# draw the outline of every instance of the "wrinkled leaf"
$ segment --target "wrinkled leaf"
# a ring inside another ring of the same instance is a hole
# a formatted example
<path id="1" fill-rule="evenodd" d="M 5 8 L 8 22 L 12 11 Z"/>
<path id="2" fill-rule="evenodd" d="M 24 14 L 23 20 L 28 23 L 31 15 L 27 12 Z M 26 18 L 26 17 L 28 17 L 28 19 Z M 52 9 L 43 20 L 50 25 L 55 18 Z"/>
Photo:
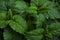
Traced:
<path id="1" fill-rule="evenodd" d="M 8 28 L 5 28 L 3 34 L 4 40 L 22 40 L 22 39 L 21 35 Z"/>
<path id="2" fill-rule="evenodd" d="M 27 7 L 26 3 L 23 1 L 16 1 L 14 4 L 13 8 L 15 9 L 12 9 L 16 12 L 20 13 L 24 13 L 26 11 Z"/>
<path id="3" fill-rule="evenodd" d="M 0 21 L 0 28 L 5 28 L 6 27 L 8 23 L 7 22 L 3 20 L 4 21 Z"/>
<path id="4" fill-rule="evenodd" d="M 26 33 L 26 36 L 27 40 L 41 40 L 43 36 L 42 34 L 44 30 L 42 29 L 36 29 L 34 30 L 33 30 L 29 32 Z"/>
<path id="5" fill-rule="evenodd" d="M 6 13 L 2 12 L 1 14 L 0 12 L 0 20 L 6 20 Z"/>
<path id="6" fill-rule="evenodd" d="M 56 34 L 60 35 L 60 23 L 56 22 L 58 23 L 52 23 L 52 24 L 48 26 L 49 31 L 53 34 L 56 35 Z"/>
<path id="7" fill-rule="evenodd" d="M 27 25 L 25 20 L 20 16 L 18 15 L 16 15 L 12 18 L 14 18 L 14 20 L 9 22 L 9 24 L 13 30 L 15 30 L 17 32 L 24 34 L 24 33 L 27 29 Z"/>
<path id="8" fill-rule="evenodd" d="M 41 27 L 43 23 L 45 20 L 45 18 L 43 14 L 39 14 L 38 16 L 37 14 L 36 21 L 36 26 L 37 28 Z"/>
<path id="9" fill-rule="evenodd" d="M 37 15 L 37 7 L 33 6 L 32 6 L 28 8 L 27 12 L 34 15 Z"/>

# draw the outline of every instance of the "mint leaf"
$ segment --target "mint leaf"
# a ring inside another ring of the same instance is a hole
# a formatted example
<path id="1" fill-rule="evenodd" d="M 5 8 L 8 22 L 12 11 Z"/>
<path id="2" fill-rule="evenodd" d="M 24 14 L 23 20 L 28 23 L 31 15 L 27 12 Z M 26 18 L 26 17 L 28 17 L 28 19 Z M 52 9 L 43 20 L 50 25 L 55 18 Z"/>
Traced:
<path id="1" fill-rule="evenodd" d="M 6 20 L 6 13 L 2 12 L 0 14 L 0 20 Z"/>
<path id="2" fill-rule="evenodd" d="M 60 35 L 60 23 L 56 22 L 58 23 L 52 23 L 52 24 L 48 26 L 48 28 L 52 34 L 56 35 Z"/>
<path id="3" fill-rule="evenodd" d="M 42 27 L 42 25 L 45 20 L 45 16 L 42 14 L 40 14 L 36 16 L 36 27 L 38 28 Z"/>
<path id="4" fill-rule="evenodd" d="M 23 34 L 24 34 L 25 31 L 26 33 L 27 27 L 26 21 L 21 17 L 22 16 L 16 15 L 14 16 L 13 17 L 14 20 L 10 21 L 9 24 L 14 31 L 15 29 L 15 31 L 20 33 Z"/>
<path id="5" fill-rule="evenodd" d="M 8 23 L 7 22 L 3 20 L 4 21 L 0 21 L 0 28 L 5 28 L 6 27 Z"/>
<path id="6" fill-rule="evenodd" d="M 27 40 L 41 40 L 43 36 L 42 34 L 44 30 L 42 29 L 37 29 L 33 30 L 29 32 L 27 32 L 25 36 L 26 36 Z"/>
<path id="7" fill-rule="evenodd" d="M 15 32 L 11 29 L 9 28 L 5 28 L 3 34 L 4 40 L 22 40 L 22 39 L 21 35 Z"/>
<path id="8" fill-rule="evenodd" d="M 6 20 L 6 13 L 2 12 L 0 14 L 0 28 L 5 28 L 7 25 L 8 24 Z"/>
<path id="9" fill-rule="evenodd" d="M 13 8 L 15 8 L 13 10 L 17 13 L 24 13 L 25 12 L 27 8 L 27 4 L 23 1 L 16 1 L 14 4 Z"/>

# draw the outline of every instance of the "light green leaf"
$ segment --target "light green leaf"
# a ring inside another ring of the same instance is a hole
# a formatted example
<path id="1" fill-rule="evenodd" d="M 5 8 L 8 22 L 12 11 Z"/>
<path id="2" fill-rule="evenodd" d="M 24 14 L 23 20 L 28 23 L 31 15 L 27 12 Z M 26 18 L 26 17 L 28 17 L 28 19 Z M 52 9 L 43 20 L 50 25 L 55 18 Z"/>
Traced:
<path id="1" fill-rule="evenodd" d="M 33 15 L 37 15 L 37 7 L 34 6 L 30 6 L 27 11 L 29 13 Z"/>
<path id="2" fill-rule="evenodd" d="M 22 26 L 24 27 L 22 28 L 27 28 L 27 24 L 25 19 L 20 15 L 14 15 L 13 18 L 14 21 L 18 23 Z"/>
<path id="3" fill-rule="evenodd" d="M 16 15 L 13 17 L 13 21 L 10 21 L 9 24 L 14 31 L 15 29 L 15 31 L 20 33 L 23 34 L 24 34 L 25 31 L 26 33 L 27 27 L 26 21 L 21 17 L 22 16 Z"/>
<path id="4" fill-rule="evenodd" d="M 2 12 L 0 14 L 0 28 L 5 28 L 7 25 L 8 24 L 6 20 L 6 13 Z"/>
<path id="5" fill-rule="evenodd" d="M 2 12 L 1 14 L 0 12 L 0 20 L 6 20 L 6 13 Z"/>

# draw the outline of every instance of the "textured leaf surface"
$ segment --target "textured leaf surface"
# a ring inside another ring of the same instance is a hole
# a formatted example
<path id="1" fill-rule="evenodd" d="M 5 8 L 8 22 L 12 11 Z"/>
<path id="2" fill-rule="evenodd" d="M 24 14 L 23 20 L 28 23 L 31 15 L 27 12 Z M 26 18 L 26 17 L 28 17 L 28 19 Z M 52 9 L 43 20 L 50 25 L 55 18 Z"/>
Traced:
<path id="1" fill-rule="evenodd" d="M 27 11 L 29 13 L 35 15 L 37 15 L 37 7 L 33 6 L 30 6 Z"/>
<path id="2" fill-rule="evenodd" d="M 27 40 L 41 40 L 43 36 L 42 34 L 44 30 L 42 29 L 36 29 L 34 30 L 33 30 L 29 32 L 26 33 L 26 36 Z"/>
<path id="3" fill-rule="evenodd" d="M 31 0 L 31 2 L 38 6 L 38 5 L 42 5 L 46 2 L 48 1 L 46 0 Z"/>
<path id="4" fill-rule="evenodd" d="M 3 34 L 4 40 L 22 40 L 22 39 L 21 35 L 8 28 L 9 29 L 6 28 L 6 30 L 5 28 Z"/>
<path id="5" fill-rule="evenodd" d="M 50 9 L 52 10 L 48 11 L 48 15 L 49 15 L 51 19 L 60 18 L 60 15 L 57 9 Z"/>
<path id="6" fill-rule="evenodd" d="M 52 24 L 48 26 L 48 29 L 53 33 L 51 34 L 55 34 L 56 36 L 56 34 L 60 35 L 60 23 L 52 23 Z"/>
<path id="7" fill-rule="evenodd" d="M 6 13 L 2 12 L 1 14 L 0 12 L 0 28 L 5 28 L 7 24 L 6 19 Z"/>
<path id="8" fill-rule="evenodd" d="M 37 14 L 36 21 L 36 27 L 39 28 L 40 28 L 45 20 L 45 18 L 43 14 L 39 14 L 38 16 Z"/>
<path id="9" fill-rule="evenodd" d="M 13 4 L 16 4 L 12 7 L 15 8 L 13 10 L 17 12 L 22 13 L 26 11 L 27 7 L 26 3 L 23 1 L 17 1 Z"/>
<path id="10" fill-rule="evenodd" d="M 27 26 L 26 22 L 21 16 L 17 15 L 14 16 L 14 21 L 10 21 L 9 26 L 10 24 L 11 28 L 17 32 L 22 33 L 22 34 L 27 30 Z"/>
<path id="11" fill-rule="evenodd" d="M 6 13 L 2 12 L 1 14 L 0 12 L 0 20 L 5 20 L 6 18 Z"/>
<path id="12" fill-rule="evenodd" d="M 0 28 L 5 28 L 7 26 L 7 22 L 5 21 L 0 21 Z"/>
<path id="13" fill-rule="evenodd" d="M 0 0 L 0 12 L 5 12 L 7 9 L 5 3 L 5 1 L 4 0 Z"/>

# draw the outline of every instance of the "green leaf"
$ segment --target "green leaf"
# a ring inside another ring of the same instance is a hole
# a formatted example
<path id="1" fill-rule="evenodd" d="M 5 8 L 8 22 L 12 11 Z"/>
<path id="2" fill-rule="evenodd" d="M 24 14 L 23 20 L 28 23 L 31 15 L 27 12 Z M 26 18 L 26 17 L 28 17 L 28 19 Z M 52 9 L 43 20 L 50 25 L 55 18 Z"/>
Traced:
<path id="1" fill-rule="evenodd" d="M 46 37 L 51 38 L 53 37 L 52 33 L 48 32 L 45 34 Z"/>
<path id="2" fill-rule="evenodd" d="M 7 9 L 5 4 L 6 4 L 4 0 L 0 0 L 0 12 L 6 12 Z"/>
<path id="3" fill-rule="evenodd" d="M 13 18 L 14 21 L 20 24 L 25 28 L 27 28 L 27 24 L 25 19 L 20 15 L 14 15 Z"/>
<path id="4" fill-rule="evenodd" d="M 4 28 L 8 26 L 6 25 L 9 24 L 5 21 L 0 21 L 0 28 Z"/>
<path id="5" fill-rule="evenodd" d="M 44 13 L 44 17 L 47 19 L 49 19 L 49 15 L 46 13 Z"/>
<path id="6" fill-rule="evenodd" d="M 2 12 L 0 14 L 0 20 L 6 20 L 6 13 Z"/>
<path id="7" fill-rule="evenodd" d="M 12 7 L 15 8 L 13 10 L 19 13 L 22 13 L 26 11 L 27 7 L 26 3 L 23 1 L 17 1 L 13 4 L 16 4 Z"/>
<path id="8" fill-rule="evenodd" d="M 14 2 L 17 0 L 5 0 L 6 3 L 7 1 L 6 5 L 10 8 L 12 9 L 14 5 Z"/>
<path id="9" fill-rule="evenodd" d="M 42 34 L 44 30 L 42 29 L 37 29 L 33 30 L 29 32 L 27 32 L 25 36 L 26 36 L 27 40 L 41 40 L 43 36 Z"/>
<path id="10" fill-rule="evenodd" d="M 23 34 L 24 34 L 25 31 L 26 33 L 27 27 L 26 21 L 21 17 L 22 16 L 16 15 L 14 16 L 13 17 L 14 20 L 10 21 L 9 24 L 14 31 L 15 29 L 15 31 L 20 33 Z"/>
<path id="11" fill-rule="evenodd" d="M 48 15 L 49 15 L 51 19 L 60 18 L 60 15 L 57 9 L 53 9 L 53 7 L 49 12 L 48 10 Z"/>
<path id="12" fill-rule="evenodd" d="M 5 28 L 3 34 L 4 40 L 22 40 L 22 39 L 21 35 L 15 32 L 11 29 L 9 28 Z"/>
<path id="13" fill-rule="evenodd" d="M 6 13 L 2 12 L 1 14 L 0 12 L 0 28 L 5 28 L 6 27 L 8 23 L 6 21 Z"/>
<path id="14" fill-rule="evenodd" d="M 39 28 L 40 28 L 45 20 L 45 18 L 43 14 L 40 14 L 36 16 L 36 27 Z"/>
<path id="15" fill-rule="evenodd" d="M 44 3 L 48 1 L 46 0 L 31 0 L 31 3 L 36 5 L 36 6 L 40 5 L 39 6 L 44 4 Z"/>
<path id="16" fill-rule="evenodd" d="M 48 26 L 49 31 L 53 34 L 56 35 L 60 35 L 60 23 L 56 22 L 58 23 L 52 23 L 52 24 Z"/>
<path id="17" fill-rule="evenodd" d="M 37 7 L 34 6 L 30 6 L 27 10 L 27 12 L 33 15 L 37 15 Z"/>
<path id="18" fill-rule="evenodd" d="M 57 36 L 53 36 L 52 38 L 46 38 L 46 40 L 59 40 Z"/>

